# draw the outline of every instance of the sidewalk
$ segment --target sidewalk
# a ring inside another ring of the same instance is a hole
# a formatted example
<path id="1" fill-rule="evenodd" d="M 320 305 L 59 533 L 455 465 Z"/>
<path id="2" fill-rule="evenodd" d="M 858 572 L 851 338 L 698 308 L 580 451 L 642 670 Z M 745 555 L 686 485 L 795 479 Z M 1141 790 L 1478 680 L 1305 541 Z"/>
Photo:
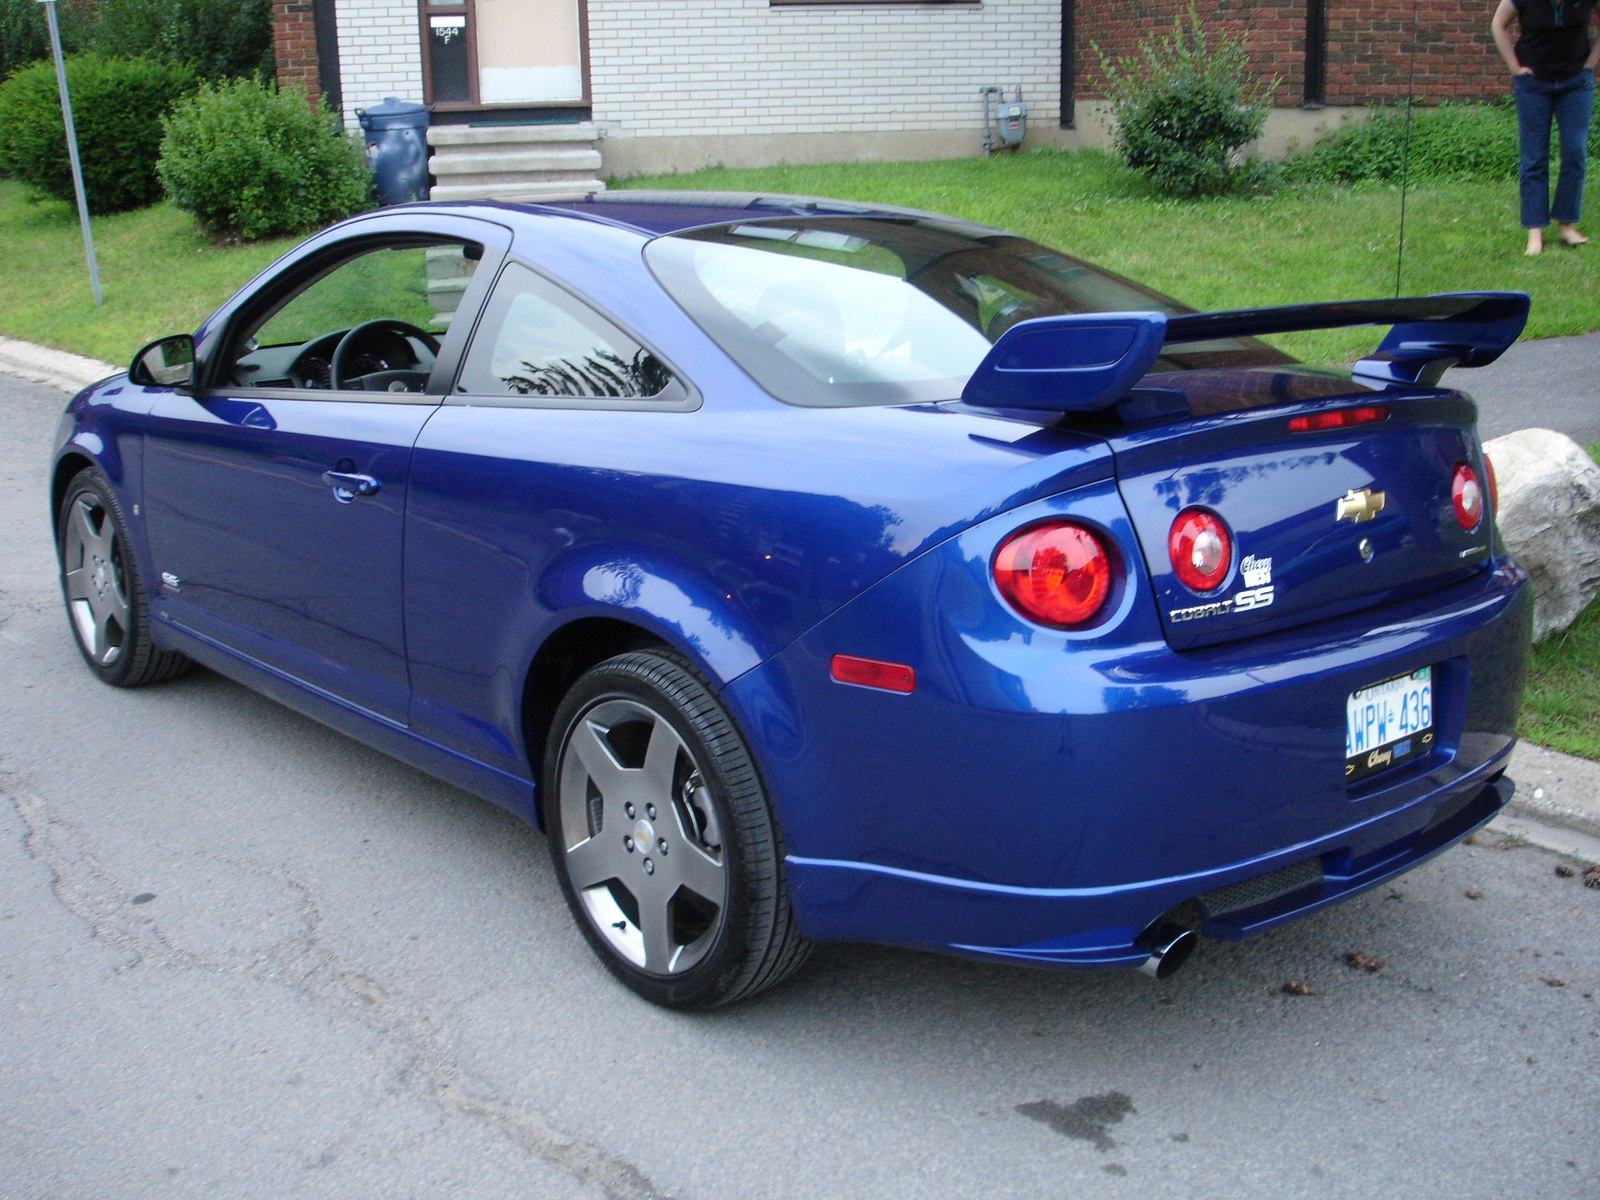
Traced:
<path id="1" fill-rule="evenodd" d="M 1491 824 L 1491 828 L 1522 838 L 1536 845 L 1600 864 L 1600 762 L 1568 755 L 1523 741 L 1514 749 L 1507 773 L 1516 784 L 1515 794 L 1506 811 Z"/>
<path id="2" fill-rule="evenodd" d="M 57 388 L 70 394 L 125 369 L 89 358 L 16 339 L 0 336 L 0 373 Z"/>

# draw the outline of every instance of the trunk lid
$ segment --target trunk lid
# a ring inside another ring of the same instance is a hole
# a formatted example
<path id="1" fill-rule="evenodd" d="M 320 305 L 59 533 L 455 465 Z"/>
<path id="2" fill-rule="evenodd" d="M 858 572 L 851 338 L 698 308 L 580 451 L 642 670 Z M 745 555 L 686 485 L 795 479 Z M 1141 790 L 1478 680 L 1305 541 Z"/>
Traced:
<path id="1" fill-rule="evenodd" d="M 1448 585 L 1483 567 L 1490 558 L 1492 514 L 1469 533 L 1456 520 L 1450 489 L 1456 465 L 1467 462 L 1483 481 L 1484 468 L 1474 429 L 1476 406 L 1462 394 L 1434 388 L 1368 390 L 1341 373 L 1282 367 L 1240 371 L 1187 371 L 1146 377 L 1145 384 L 1182 394 L 1192 415 L 1182 420 L 1104 432 L 1114 452 L 1119 487 L 1140 541 L 1169 643 L 1180 650 L 1225 642 L 1323 619 Z M 1180 582 L 1172 565 L 1167 539 L 1175 516 L 1194 505 L 1219 515 L 1233 533 L 1232 567 L 1218 588 L 1199 594 Z M 1289 421 L 1298 415 L 1357 406 L 1383 405 L 1390 413 L 1383 421 L 1315 432 L 1290 432 Z"/>

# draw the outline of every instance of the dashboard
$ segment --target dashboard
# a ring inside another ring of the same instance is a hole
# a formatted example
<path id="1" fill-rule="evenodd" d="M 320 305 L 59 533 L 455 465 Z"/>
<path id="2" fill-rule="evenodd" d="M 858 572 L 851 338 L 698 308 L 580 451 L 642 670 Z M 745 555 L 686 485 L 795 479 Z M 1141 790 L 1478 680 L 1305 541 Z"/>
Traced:
<path id="1" fill-rule="evenodd" d="M 228 381 L 231 386 L 328 390 L 334 389 L 334 358 L 341 344 L 354 333 L 356 339 L 345 351 L 342 375 L 345 389 L 420 392 L 425 389 L 438 347 L 437 340 L 422 330 L 401 322 L 392 322 L 382 327 L 335 331 L 304 342 L 253 348 L 234 363 Z"/>

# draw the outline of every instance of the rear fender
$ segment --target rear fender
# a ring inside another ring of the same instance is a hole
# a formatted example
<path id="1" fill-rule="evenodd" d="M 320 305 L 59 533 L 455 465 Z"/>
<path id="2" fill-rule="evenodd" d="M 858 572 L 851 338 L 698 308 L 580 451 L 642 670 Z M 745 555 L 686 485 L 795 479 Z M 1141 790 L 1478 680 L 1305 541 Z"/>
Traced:
<path id="1" fill-rule="evenodd" d="M 562 625 L 583 617 L 606 616 L 628 621 L 657 635 L 690 658 L 717 690 L 759 664 L 778 648 L 764 645 L 756 622 L 739 599 L 685 561 L 646 547 L 612 546 L 584 547 L 552 563 L 542 582 L 539 601 L 546 610 L 560 614 Z"/>

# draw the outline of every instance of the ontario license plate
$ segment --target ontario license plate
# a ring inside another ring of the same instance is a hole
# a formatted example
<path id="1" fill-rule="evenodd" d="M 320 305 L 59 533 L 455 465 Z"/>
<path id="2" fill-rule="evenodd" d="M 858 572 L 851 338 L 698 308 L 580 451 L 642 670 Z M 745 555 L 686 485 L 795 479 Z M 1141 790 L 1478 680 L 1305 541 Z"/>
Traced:
<path id="1" fill-rule="evenodd" d="M 1360 689 L 1347 696 L 1347 718 L 1345 778 L 1351 782 L 1427 753 L 1434 741 L 1431 667 L 1425 667 L 1406 675 Z"/>

